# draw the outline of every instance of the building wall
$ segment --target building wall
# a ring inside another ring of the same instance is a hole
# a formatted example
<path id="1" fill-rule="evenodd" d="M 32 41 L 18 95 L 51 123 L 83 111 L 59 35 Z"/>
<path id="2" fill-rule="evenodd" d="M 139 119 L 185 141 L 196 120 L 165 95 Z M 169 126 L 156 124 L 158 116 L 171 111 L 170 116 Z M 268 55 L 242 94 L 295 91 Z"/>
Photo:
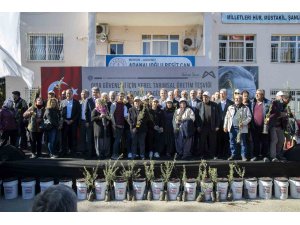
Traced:
<path id="1" fill-rule="evenodd" d="M 286 88 L 287 82 L 291 89 L 299 88 L 300 80 L 300 76 L 298 76 L 300 69 L 300 63 L 271 63 L 271 35 L 300 35 L 300 24 L 222 24 L 221 19 L 221 13 L 217 13 L 212 16 L 213 22 L 213 43 L 216 43 L 211 45 L 213 54 L 212 55 L 212 64 L 215 66 L 230 66 L 234 65 L 239 66 L 259 66 L 259 88 L 262 88 L 266 90 L 266 96 L 270 98 L 270 89 L 276 88 L 281 89 Z M 257 59 L 255 63 L 230 63 L 218 62 L 219 51 L 218 46 L 218 34 L 252 34 L 256 35 L 256 57 Z"/>
<path id="2" fill-rule="evenodd" d="M 125 26 L 109 26 L 109 37 L 108 42 L 100 43 L 99 41 L 96 47 L 96 55 L 105 55 L 109 54 L 109 43 L 124 43 L 124 54 L 131 55 L 142 55 L 142 35 L 145 34 L 156 35 L 154 34 L 161 35 L 179 35 L 179 55 L 201 55 L 201 50 L 199 49 L 195 51 L 191 51 L 183 52 L 183 37 L 185 37 L 186 32 L 190 32 L 193 28 L 196 32 L 197 27 L 199 31 L 199 38 L 202 32 L 202 28 L 199 24 L 198 26 L 174 27 L 151 27 L 129 26 L 131 27 Z"/>
<path id="3" fill-rule="evenodd" d="M 258 66 L 259 70 L 259 87 L 266 89 L 266 96 L 269 97 L 270 89 L 275 88 L 281 89 L 285 87 L 288 81 L 289 87 L 293 89 L 298 88 L 300 79 L 297 75 L 300 70 L 300 63 L 271 63 L 271 35 L 278 34 L 282 34 L 300 35 L 300 24 L 221 24 L 221 13 L 204 13 L 204 22 L 199 27 L 198 38 L 202 40 L 201 35 L 203 31 L 203 42 L 197 52 L 190 51 L 186 52 L 182 52 L 182 39 L 187 31 L 191 30 L 193 26 L 170 27 L 114 26 L 110 26 L 109 42 L 124 42 L 124 54 L 142 54 L 142 34 L 180 34 L 180 40 L 179 55 L 196 55 L 196 66 Z M 22 64 L 26 67 L 34 71 L 35 77 L 33 87 L 41 86 L 40 71 L 41 66 L 83 66 L 87 65 L 88 31 L 88 13 L 21 13 L 21 34 Z M 64 33 L 64 62 L 33 62 L 27 61 L 27 47 L 26 32 L 47 33 Z M 219 62 L 218 34 L 252 34 L 256 35 L 256 62 L 250 63 L 231 63 Z M 6 77 L 6 92 L 9 97 L 12 90 L 20 90 L 24 96 L 26 84 L 19 78 Z M 105 66 L 105 55 L 109 52 L 108 43 L 101 43 L 96 45 L 96 65 L 101 66 Z"/>
<path id="4" fill-rule="evenodd" d="M 44 67 L 59 66 L 85 66 L 87 58 L 87 36 L 88 28 L 87 13 L 61 13 L 57 12 L 55 13 L 21 13 L 21 17 L 20 19 L 21 23 L 20 27 L 21 31 L 21 55 L 22 65 L 34 71 L 34 80 L 33 87 L 41 87 L 41 73 L 40 69 L 43 65 Z M 27 60 L 27 33 L 63 33 L 64 41 L 64 61 L 56 62 L 44 61 L 46 62 L 36 62 Z M 13 90 L 20 90 L 22 96 L 24 96 L 26 84 L 21 78 L 6 77 L 6 91 L 8 98 Z M 83 40 L 78 39 L 76 37 L 83 38 Z"/>

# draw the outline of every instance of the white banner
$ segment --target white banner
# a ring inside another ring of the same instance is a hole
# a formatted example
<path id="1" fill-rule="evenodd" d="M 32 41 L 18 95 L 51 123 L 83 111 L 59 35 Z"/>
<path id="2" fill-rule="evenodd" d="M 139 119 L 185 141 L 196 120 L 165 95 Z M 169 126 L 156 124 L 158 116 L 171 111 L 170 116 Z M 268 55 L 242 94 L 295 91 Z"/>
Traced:
<path id="1" fill-rule="evenodd" d="M 29 88 L 32 87 L 34 72 L 26 68 L 21 66 L 21 57 L 20 34 L 20 13 L 0 13 L 0 77 L 10 76 L 14 76 L 21 77 L 26 83 Z"/>
<path id="2" fill-rule="evenodd" d="M 139 95 L 139 91 L 143 86 L 145 93 L 151 91 L 154 96 L 159 97 L 159 91 L 162 87 L 168 90 L 173 90 L 178 87 L 181 90 L 192 90 L 203 89 L 212 93 L 218 90 L 218 67 L 198 67 L 176 68 L 172 67 L 168 68 L 164 67 L 159 67 L 155 68 L 149 67 L 138 68 L 124 67 L 82 67 L 82 89 L 86 89 L 91 90 L 92 87 L 96 86 L 100 88 L 101 92 L 118 91 L 120 90 L 120 83 L 124 82 L 125 93 L 130 92 L 135 95 Z"/>

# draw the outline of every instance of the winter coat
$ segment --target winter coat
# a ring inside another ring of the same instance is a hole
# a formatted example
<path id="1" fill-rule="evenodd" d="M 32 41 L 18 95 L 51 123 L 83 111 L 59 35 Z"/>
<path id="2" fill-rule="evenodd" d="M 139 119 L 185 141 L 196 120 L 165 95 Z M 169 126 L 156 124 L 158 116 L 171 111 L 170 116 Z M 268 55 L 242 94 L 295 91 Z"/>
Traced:
<path id="1" fill-rule="evenodd" d="M 240 110 L 236 113 L 240 113 L 241 118 L 242 122 L 243 125 L 241 129 L 241 133 L 248 133 L 248 124 L 250 123 L 251 119 L 251 114 L 250 109 L 246 106 L 242 105 L 244 106 L 241 106 L 241 110 Z M 224 124 L 223 128 L 227 128 L 228 132 L 230 132 L 233 122 L 233 118 L 235 114 L 236 110 L 236 106 L 234 105 L 232 105 L 228 107 L 226 115 L 224 120 Z"/>
<path id="2" fill-rule="evenodd" d="M 17 123 L 15 117 L 15 112 L 4 107 L 0 110 L 0 131 L 15 130 L 17 130 Z"/>
<path id="3" fill-rule="evenodd" d="M 110 119 L 106 118 L 100 118 L 100 112 L 99 112 L 95 109 L 93 109 L 91 115 L 91 120 L 93 123 L 94 137 L 104 138 L 105 133 L 107 138 L 111 136 L 111 123 Z M 107 126 L 104 126 L 105 125 Z"/>

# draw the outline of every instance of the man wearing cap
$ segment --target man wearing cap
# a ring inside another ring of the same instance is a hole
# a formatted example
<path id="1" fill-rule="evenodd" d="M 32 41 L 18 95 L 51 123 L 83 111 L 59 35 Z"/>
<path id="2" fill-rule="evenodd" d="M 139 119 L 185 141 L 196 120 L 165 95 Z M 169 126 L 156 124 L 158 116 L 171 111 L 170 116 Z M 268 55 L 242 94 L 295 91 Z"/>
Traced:
<path id="1" fill-rule="evenodd" d="M 12 92 L 13 96 L 14 105 L 13 103 L 16 119 L 17 124 L 18 128 L 17 147 L 21 148 L 22 149 L 27 149 L 27 138 L 24 120 L 23 114 L 28 108 L 26 101 L 20 97 L 20 92 L 18 91 L 14 91 Z"/>
<path id="2" fill-rule="evenodd" d="M 159 102 L 158 99 L 154 98 L 150 109 L 149 110 L 149 124 L 147 136 L 148 141 L 149 145 L 148 144 L 149 150 L 149 157 L 151 160 L 153 155 L 155 159 L 159 159 L 162 150 L 163 144 L 163 111 L 159 108 L 158 107 Z"/>
<path id="3" fill-rule="evenodd" d="M 278 91 L 276 94 L 276 100 L 281 100 L 284 93 L 282 91 Z"/>
<path id="4" fill-rule="evenodd" d="M 234 100 L 235 98 L 235 96 L 239 96 L 241 93 L 240 89 L 235 89 L 233 97 Z"/>
<path id="5" fill-rule="evenodd" d="M 55 98 L 55 94 L 54 90 L 50 90 L 48 93 L 48 94 L 47 98 L 50 99 L 51 98 Z"/>
<path id="6" fill-rule="evenodd" d="M 188 107 L 187 106 L 187 101 L 185 98 L 181 98 L 179 102 L 180 106 L 180 108 L 175 111 L 173 118 L 173 126 L 175 137 L 175 145 L 178 159 L 188 160 L 191 156 L 191 149 L 192 141 L 194 134 L 194 127 L 195 115 L 192 109 Z"/>
<path id="7" fill-rule="evenodd" d="M 137 153 L 137 148 L 139 144 L 140 153 L 140 157 L 142 159 L 145 159 L 145 139 L 148 127 L 147 128 L 147 124 L 149 119 L 149 113 L 147 109 L 141 104 L 141 99 L 137 95 L 134 99 L 134 106 L 131 108 L 129 110 L 128 120 L 129 122 L 132 138 L 132 151 L 133 159 L 138 158 L 139 156 Z"/>
<path id="8" fill-rule="evenodd" d="M 235 101 L 234 105 L 229 106 L 224 120 L 224 132 L 229 132 L 230 140 L 230 144 L 231 156 L 227 159 L 229 160 L 233 160 L 237 159 L 238 149 L 238 148 L 237 144 L 240 143 L 241 148 L 241 152 L 240 154 L 242 158 L 243 161 L 247 161 L 247 152 L 246 135 L 248 132 L 248 124 L 250 123 L 251 119 L 251 114 L 250 109 L 246 106 L 242 104 L 242 95 L 236 95 L 234 101 Z"/>
<path id="9" fill-rule="evenodd" d="M 200 102 L 198 110 L 199 112 L 199 122 L 197 126 L 197 131 L 200 132 L 200 149 L 197 151 L 199 152 L 201 157 L 207 158 L 210 159 L 215 157 L 216 155 L 216 136 L 217 132 L 219 129 L 219 113 L 217 103 L 210 101 L 211 94 L 207 91 L 206 90 L 203 94 L 203 98 L 201 104 Z"/>
<path id="10" fill-rule="evenodd" d="M 270 116 L 269 120 L 270 144 L 270 153 L 269 151 L 270 158 L 273 162 L 277 162 L 280 160 L 286 160 L 284 159 L 282 150 L 284 142 L 284 130 L 286 129 L 288 121 L 289 114 L 288 113 L 287 106 L 290 100 L 291 100 L 291 96 L 290 93 L 284 92 L 283 92 L 281 96 L 282 96 L 281 100 L 276 100 L 272 102 Z"/>

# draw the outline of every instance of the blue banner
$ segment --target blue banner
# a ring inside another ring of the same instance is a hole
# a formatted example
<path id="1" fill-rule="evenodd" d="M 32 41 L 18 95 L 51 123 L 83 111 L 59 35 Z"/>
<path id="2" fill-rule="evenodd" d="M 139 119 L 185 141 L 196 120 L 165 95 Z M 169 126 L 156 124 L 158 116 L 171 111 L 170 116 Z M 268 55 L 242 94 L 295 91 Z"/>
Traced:
<path id="1" fill-rule="evenodd" d="M 195 65 L 195 56 L 166 56 L 146 55 L 106 55 L 106 67 L 194 67 Z"/>
<path id="2" fill-rule="evenodd" d="M 222 23 L 231 24 L 231 23 L 244 24 L 260 24 L 273 24 L 292 23 L 292 24 L 296 23 L 300 23 L 300 13 L 294 12 L 296 13 L 270 13 L 266 12 L 260 13 L 254 13 L 248 12 L 250 13 L 222 13 L 221 15 L 221 19 Z"/>

